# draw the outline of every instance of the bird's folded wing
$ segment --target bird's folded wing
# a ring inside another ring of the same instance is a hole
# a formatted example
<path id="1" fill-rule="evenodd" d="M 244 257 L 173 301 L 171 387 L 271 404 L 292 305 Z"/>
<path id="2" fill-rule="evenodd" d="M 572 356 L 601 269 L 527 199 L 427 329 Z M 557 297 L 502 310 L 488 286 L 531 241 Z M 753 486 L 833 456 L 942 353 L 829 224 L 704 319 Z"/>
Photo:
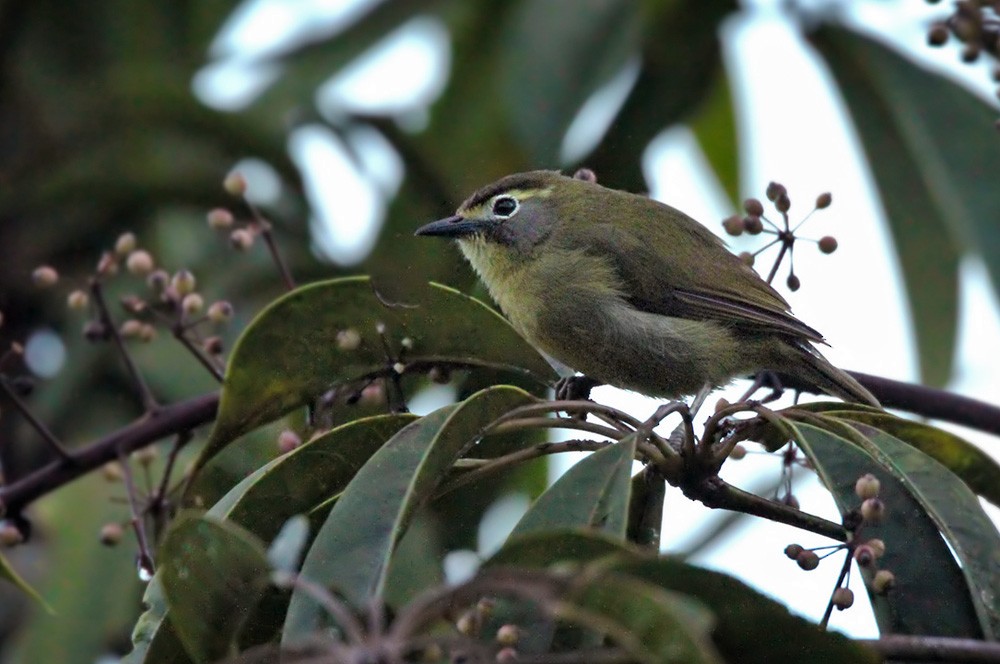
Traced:
<path id="1" fill-rule="evenodd" d="M 672 293 L 674 301 L 672 309 L 684 317 L 716 320 L 753 331 L 768 331 L 782 333 L 820 343 L 824 341 L 822 336 L 819 332 L 785 312 L 757 306 L 717 294 L 693 292 L 675 289 Z"/>
<path id="2" fill-rule="evenodd" d="M 792 316 L 785 299 L 753 270 L 725 248 L 720 240 L 694 221 L 682 216 L 671 224 L 646 223 L 637 232 L 631 227 L 597 224 L 577 230 L 588 252 L 609 262 L 620 279 L 624 297 L 634 306 L 644 311 L 669 316 L 699 320 L 715 320 L 749 334 L 773 332 L 819 343 L 823 342 L 822 334 Z M 682 264 L 658 252 L 657 247 L 683 247 L 689 258 Z"/>

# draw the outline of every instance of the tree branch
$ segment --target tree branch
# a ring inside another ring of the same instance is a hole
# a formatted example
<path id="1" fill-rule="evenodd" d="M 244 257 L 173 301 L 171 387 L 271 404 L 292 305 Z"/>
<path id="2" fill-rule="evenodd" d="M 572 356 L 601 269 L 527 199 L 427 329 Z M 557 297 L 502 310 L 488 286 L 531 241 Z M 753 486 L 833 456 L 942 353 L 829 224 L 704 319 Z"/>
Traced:
<path id="1" fill-rule="evenodd" d="M 931 418 L 965 426 L 1000 436 L 1000 408 L 999 406 L 943 390 L 853 371 L 847 372 L 877 397 L 885 407 L 899 409 Z"/>
<path id="2" fill-rule="evenodd" d="M 119 444 L 127 453 L 142 448 L 165 437 L 211 422 L 217 410 L 219 393 L 208 393 L 179 403 L 164 407 L 109 435 L 71 452 L 67 460 L 56 460 L 0 488 L 0 514 L 17 514 L 36 499 L 116 458 Z M 1000 407 L 945 391 L 861 373 L 849 372 L 887 406 L 1000 435 Z M 773 503 L 725 484 L 727 489 L 715 490 L 696 489 L 690 496 L 714 507 L 722 507 L 810 529 L 838 540 L 844 540 L 843 527 L 821 519 L 814 523 L 819 530 L 802 525 L 802 516 L 814 518 L 790 507 Z M 407 372 L 423 369 L 423 363 L 412 363 Z M 566 426 L 555 420 L 548 420 L 546 426 Z M 808 386 L 794 384 L 790 381 L 785 385 L 810 390 Z M 605 427 L 600 427 L 600 433 L 606 434 Z M 467 368 L 456 362 L 456 368 Z"/>
<path id="3" fill-rule="evenodd" d="M 766 499 L 742 490 L 727 483 L 715 476 L 688 484 L 684 484 L 680 487 L 686 496 L 700 501 L 708 507 L 726 509 L 764 518 L 810 531 L 838 541 L 847 541 L 847 531 L 842 525 L 807 513 L 782 503 Z"/>
<path id="4" fill-rule="evenodd" d="M 1000 661 L 1000 643 L 968 639 L 922 636 L 891 635 L 876 639 L 858 641 L 871 648 L 887 659 L 915 662 L 947 662 L 957 664 L 967 663 L 996 664 Z"/>
<path id="5" fill-rule="evenodd" d="M 0 488 L 0 515 L 18 514 L 32 501 L 77 478 L 118 458 L 119 450 L 126 454 L 146 446 L 167 436 L 191 429 L 211 421 L 215 418 L 219 400 L 219 393 L 209 393 L 172 405 L 160 407 L 157 411 L 147 414 L 131 424 L 71 453 L 68 459 L 56 460 Z"/>
<path id="6" fill-rule="evenodd" d="M 1000 436 L 1000 406 L 939 389 L 854 371 L 846 371 L 878 399 L 883 407 L 897 409 L 926 417 L 964 426 Z M 781 373 L 782 387 L 812 394 L 824 394 L 814 386 Z"/>

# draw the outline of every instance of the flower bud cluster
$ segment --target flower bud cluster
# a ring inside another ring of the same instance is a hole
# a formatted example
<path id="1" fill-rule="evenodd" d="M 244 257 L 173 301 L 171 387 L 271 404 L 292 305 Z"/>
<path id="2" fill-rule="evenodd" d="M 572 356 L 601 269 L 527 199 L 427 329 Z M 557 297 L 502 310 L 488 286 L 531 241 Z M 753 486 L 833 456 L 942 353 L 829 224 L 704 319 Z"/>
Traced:
<path id="1" fill-rule="evenodd" d="M 759 198 L 749 198 L 744 201 L 743 208 L 745 214 L 729 216 L 722 223 L 724 229 L 730 236 L 769 234 L 777 237 L 757 252 L 742 252 L 737 256 L 746 265 L 753 267 L 756 255 L 775 244 L 781 245 L 781 250 L 776 260 L 776 264 L 767 281 L 771 281 L 779 263 L 787 256 L 790 263 L 790 269 L 786 284 L 790 291 L 797 291 L 801 285 L 799 277 L 794 274 L 791 250 L 796 240 L 800 239 L 790 225 L 788 213 L 792 204 L 786 186 L 773 181 L 766 187 L 765 196 L 782 217 L 782 227 L 765 217 L 764 205 Z M 831 254 L 838 249 L 838 241 L 832 236 L 825 236 L 815 241 L 822 254 Z M 827 192 L 817 196 L 813 211 L 829 208 L 832 203 L 832 195 Z"/>

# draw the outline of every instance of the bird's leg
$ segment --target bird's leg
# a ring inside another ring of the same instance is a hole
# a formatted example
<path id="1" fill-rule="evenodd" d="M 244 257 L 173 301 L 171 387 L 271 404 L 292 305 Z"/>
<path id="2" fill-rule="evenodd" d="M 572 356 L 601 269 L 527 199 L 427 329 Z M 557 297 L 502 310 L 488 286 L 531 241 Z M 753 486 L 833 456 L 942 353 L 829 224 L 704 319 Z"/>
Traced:
<path id="1" fill-rule="evenodd" d="M 758 402 L 762 404 L 770 403 L 783 396 L 784 388 L 778 375 L 774 371 L 765 370 L 756 374 L 750 387 L 742 396 L 739 401 L 742 402 L 748 401 L 757 391 L 765 387 L 770 388 L 771 392 Z"/>
<path id="2" fill-rule="evenodd" d="M 555 398 L 558 400 L 589 400 L 591 389 L 602 384 L 602 382 L 584 375 L 574 375 L 561 378 L 555 385 Z"/>
<path id="3" fill-rule="evenodd" d="M 707 398 L 714 390 L 714 386 L 707 382 L 699 391 L 692 400 L 689 407 L 690 414 L 692 418 L 697 415 L 698 412 L 703 405 Z"/>
<path id="4" fill-rule="evenodd" d="M 565 401 L 590 400 L 590 393 L 593 388 L 603 383 L 597 380 L 584 375 L 573 375 L 561 378 L 554 386 L 555 396 L 555 400 Z M 586 419 L 586 414 L 579 412 L 569 414 L 578 419 Z"/>

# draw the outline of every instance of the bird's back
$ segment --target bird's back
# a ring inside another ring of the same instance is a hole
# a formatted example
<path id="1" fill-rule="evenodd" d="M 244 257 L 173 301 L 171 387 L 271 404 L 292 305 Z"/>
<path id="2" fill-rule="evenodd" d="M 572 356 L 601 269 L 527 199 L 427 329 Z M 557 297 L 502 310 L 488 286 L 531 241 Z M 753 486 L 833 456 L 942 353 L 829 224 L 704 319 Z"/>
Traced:
<path id="1" fill-rule="evenodd" d="M 678 210 L 647 197 L 605 188 L 584 181 L 571 181 L 576 190 L 563 211 L 564 220 L 549 239 L 553 246 L 583 250 L 609 260 L 621 280 L 622 290 L 633 305 L 647 312 L 706 319 L 718 319 L 736 327 L 780 333 L 813 341 L 822 341 L 820 334 L 791 316 L 787 301 L 751 268 L 728 250 L 720 239 L 704 226 Z M 619 210 L 627 210 L 630 218 L 622 219 Z"/>

